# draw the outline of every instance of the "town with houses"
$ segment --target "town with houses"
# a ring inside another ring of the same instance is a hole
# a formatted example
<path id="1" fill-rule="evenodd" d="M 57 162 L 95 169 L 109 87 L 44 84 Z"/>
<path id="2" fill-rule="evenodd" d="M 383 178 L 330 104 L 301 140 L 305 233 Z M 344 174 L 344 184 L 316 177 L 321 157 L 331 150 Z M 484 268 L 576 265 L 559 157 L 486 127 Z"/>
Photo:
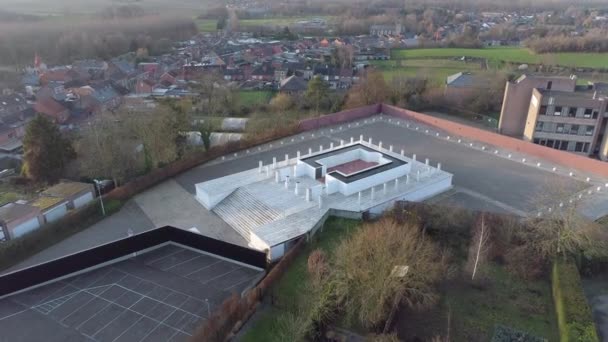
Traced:
<path id="1" fill-rule="evenodd" d="M 0 341 L 257 341 L 489 342 L 608 341 L 608 42 L 608 9 L 598 5 L 498 5 L 492 0 L 480 1 L 480 9 L 472 9 L 468 0 L 456 7 L 439 0 L 436 5 L 375 1 L 372 5 L 308 1 L 306 6 L 324 9 L 311 15 L 302 3 L 237 0 L 224 2 L 192 20 L 197 33 L 187 39 L 169 40 L 165 49 L 153 49 L 150 36 L 142 48 L 134 37 L 128 52 L 106 58 L 88 57 L 58 64 L 42 47 L 25 60 L 5 68 L 0 62 L 0 72 L 17 69 L 18 84 L 0 81 Z M 102 11 L 111 18 L 104 25 L 137 19 L 162 10 L 120 18 L 117 12 L 139 13 L 139 1 Z M 222 97 L 231 93 L 212 110 L 212 96 Z M 98 158 L 103 167 L 85 171 Z M 254 105 L 238 97 L 257 97 Z"/>

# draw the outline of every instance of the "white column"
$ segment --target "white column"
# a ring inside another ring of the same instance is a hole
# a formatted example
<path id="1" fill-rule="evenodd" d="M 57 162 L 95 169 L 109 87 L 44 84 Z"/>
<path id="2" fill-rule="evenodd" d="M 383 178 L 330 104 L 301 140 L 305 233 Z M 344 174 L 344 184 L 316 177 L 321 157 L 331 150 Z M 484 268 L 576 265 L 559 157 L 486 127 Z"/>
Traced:
<path id="1" fill-rule="evenodd" d="M 334 143 L 332 142 L 330 142 L 330 149 L 333 149 L 334 147 Z"/>
<path id="2" fill-rule="evenodd" d="M 389 145 L 389 151 L 392 152 L 393 152 L 393 145 Z"/>
<path id="3" fill-rule="evenodd" d="M 272 168 L 275 169 L 276 169 L 277 163 L 277 161 L 276 157 L 273 157 L 273 163 Z"/>
<path id="4" fill-rule="evenodd" d="M 368 142 L 371 146 L 372 142 L 372 138 L 370 137 L 368 141 Z"/>
<path id="5" fill-rule="evenodd" d="M 440 170 L 441 170 L 441 163 L 438 163 L 437 165 L 437 169 Z"/>
<path id="6" fill-rule="evenodd" d="M 295 186 L 294 194 L 297 196 L 299 195 L 299 186 L 300 182 L 298 181 L 296 181 Z"/>
<path id="7" fill-rule="evenodd" d="M 285 189 L 289 189 L 290 177 L 288 176 L 287 175 L 284 183 L 285 187 Z"/>
<path id="8" fill-rule="evenodd" d="M 350 137 L 350 143 L 353 144 L 354 142 L 354 137 Z"/>
<path id="9" fill-rule="evenodd" d="M 343 146 L 344 144 L 344 140 L 340 139 L 340 146 Z"/>
<path id="10" fill-rule="evenodd" d="M 287 164 L 289 160 L 289 155 L 287 154 L 285 154 L 285 163 Z"/>
<path id="11" fill-rule="evenodd" d="M 425 160 L 425 164 L 428 165 L 429 165 L 429 160 L 427 157 Z"/>
<path id="12" fill-rule="evenodd" d="M 301 157 L 301 153 L 298 149 L 297 154 L 297 159 L 300 159 Z"/>
<path id="13" fill-rule="evenodd" d="M 297 167 L 295 164 L 293 167 L 293 175 L 292 175 L 294 179 L 296 178 L 297 174 Z"/>
<path id="14" fill-rule="evenodd" d="M 323 198 L 322 194 L 320 194 L 318 200 L 319 209 L 321 209 L 323 205 Z"/>
<path id="15" fill-rule="evenodd" d="M 364 138 L 363 140 L 363 135 L 360 135 L 359 141 L 362 142 L 363 142 Z"/>
<path id="16" fill-rule="evenodd" d="M 416 157 L 417 159 L 416 154 L 413 154 L 412 158 L 415 162 L 416 161 Z"/>
<path id="17" fill-rule="evenodd" d="M 382 149 L 382 141 L 379 141 L 379 149 Z"/>
<path id="18" fill-rule="evenodd" d="M 311 201 L 311 190 L 312 192 L 311 188 L 307 188 L 306 191 L 306 201 L 309 202 Z"/>
<path id="19" fill-rule="evenodd" d="M 312 148 L 309 148 L 308 151 L 308 155 L 311 155 L 312 153 Z"/>
<path id="20" fill-rule="evenodd" d="M 280 176 L 279 171 L 276 171 L 274 172 L 275 176 L 275 182 L 278 183 L 280 182 Z"/>
<path id="21" fill-rule="evenodd" d="M 323 145 L 320 145 L 319 151 L 322 152 L 323 150 Z"/>
<path id="22" fill-rule="evenodd" d="M 265 169 L 267 178 L 268 176 L 269 178 L 270 170 L 269 166 L 266 166 Z"/>
<path id="23" fill-rule="evenodd" d="M 263 162 L 261 161 L 259 161 L 259 173 L 262 173 L 263 171 Z"/>

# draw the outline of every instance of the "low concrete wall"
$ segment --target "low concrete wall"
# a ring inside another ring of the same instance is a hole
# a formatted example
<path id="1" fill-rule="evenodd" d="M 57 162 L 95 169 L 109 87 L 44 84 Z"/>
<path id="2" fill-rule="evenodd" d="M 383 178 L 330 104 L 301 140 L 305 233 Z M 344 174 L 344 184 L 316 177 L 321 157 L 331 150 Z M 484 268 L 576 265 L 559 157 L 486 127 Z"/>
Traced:
<path id="1" fill-rule="evenodd" d="M 476 140 L 481 142 L 538 157 L 564 166 L 599 175 L 599 176 L 608 177 L 608 163 L 567 152 L 557 150 L 521 140 L 450 121 L 408 110 L 384 104 L 381 107 L 381 112 L 388 115 L 405 119 L 414 120 L 440 129 L 455 135 Z"/>

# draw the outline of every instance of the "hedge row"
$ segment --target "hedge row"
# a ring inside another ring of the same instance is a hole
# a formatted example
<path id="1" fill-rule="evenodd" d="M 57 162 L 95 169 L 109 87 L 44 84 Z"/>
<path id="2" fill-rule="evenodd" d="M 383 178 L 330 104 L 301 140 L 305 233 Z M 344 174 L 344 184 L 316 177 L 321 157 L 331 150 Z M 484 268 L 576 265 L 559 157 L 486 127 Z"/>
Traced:
<path id="1" fill-rule="evenodd" d="M 77 210 L 72 210 L 64 217 L 54 222 L 45 224 L 38 229 L 22 237 L 4 242 L 0 246 L 0 270 L 4 270 L 53 245 L 65 239 L 70 236 L 87 228 L 104 218 L 98 201 L 96 199 L 88 205 Z M 117 211 L 122 207 L 122 202 L 117 200 L 112 200 L 105 203 L 107 216 Z"/>
<path id="2" fill-rule="evenodd" d="M 245 296 L 241 297 L 235 294 L 225 300 L 222 304 L 209 319 L 203 321 L 197 329 L 190 340 L 191 342 L 223 342 L 239 330 L 242 325 L 254 312 L 265 293 L 280 279 L 303 249 L 305 242 L 305 238 L 301 238 L 281 259 L 258 285 L 249 291 Z"/>
<path id="3" fill-rule="evenodd" d="M 582 288 L 579 272 L 573 261 L 559 260 L 553 263 L 552 276 L 552 287 L 557 316 L 561 342 L 599 342 L 599 340 L 594 323 L 592 313 Z"/>
<path id="4" fill-rule="evenodd" d="M 501 325 L 496 325 L 494 333 L 491 342 L 511 342 L 515 341 L 520 342 L 544 342 L 547 340 L 542 338 L 530 335 L 531 334 Z"/>

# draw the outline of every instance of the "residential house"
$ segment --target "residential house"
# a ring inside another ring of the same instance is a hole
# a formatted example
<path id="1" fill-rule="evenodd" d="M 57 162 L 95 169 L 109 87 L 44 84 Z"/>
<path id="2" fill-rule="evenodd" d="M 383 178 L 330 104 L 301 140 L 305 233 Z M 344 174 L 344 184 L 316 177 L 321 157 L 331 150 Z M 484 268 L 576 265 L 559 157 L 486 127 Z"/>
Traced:
<path id="1" fill-rule="evenodd" d="M 370 36 L 382 36 L 386 35 L 393 36 L 401 35 L 404 31 L 404 27 L 399 23 L 397 23 L 393 25 L 371 25 L 370 28 Z"/>
<path id="2" fill-rule="evenodd" d="M 129 90 L 134 90 L 136 84 L 138 79 L 148 78 L 146 72 L 139 72 L 135 67 L 133 63 L 124 59 L 116 58 L 110 61 L 108 69 L 106 73 L 106 78 L 116 83 Z"/>
<path id="3" fill-rule="evenodd" d="M 275 76 L 274 74 L 274 70 L 270 63 L 265 63 L 253 69 L 251 77 L 254 80 L 262 81 L 271 82 L 273 81 Z"/>
<path id="4" fill-rule="evenodd" d="M 243 70 L 239 68 L 227 68 L 223 70 L 223 76 L 224 80 L 229 81 L 241 81 L 245 80 L 245 76 Z"/>
<path id="5" fill-rule="evenodd" d="M 45 115 L 57 123 L 61 124 L 66 122 L 70 116 L 70 110 L 62 103 L 58 101 L 51 97 L 46 97 L 37 100 L 34 105 L 34 112 Z"/>
<path id="6" fill-rule="evenodd" d="M 148 79 L 144 79 L 142 80 L 138 80 L 137 85 L 136 83 L 135 93 L 138 94 L 151 94 L 155 86 L 155 82 L 152 80 Z"/>
<path id="7" fill-rule="evenodd" d="M 122 101 L 122 95 L 117 89 L 113 82 L 105 81 L 91 84 L 91 87 L 95 90 L 92 94 L 93 98 L 97 101 L 99 109 L 102 112 L 108 110 L 112 111 L 119 107 Z"/>
<path id="8" fill-rule="evenodd" d="M 96 197 L 94 185 L 89 183 L 73 182 L 64 181 L 47 189 L 41 193 L 42 196 L 59 198 L 67 201 L 67 209 L 78 209 L 90 203 Z"/>
<path id="9" fill-rule="evenodd" d="M 0 207 L 0 241 L 5 241 L 21 237 L 39 228 L 43 224 L 44 219 L 39 208 L 30 205 L 19 203 L 9 203 Z"/>
<path id="10" fill-rule="evenodd" d="M 280 92 L 290 94 L 290 95 L 302 93 L 306 91 L 308 86 L 308 81 L 304 78 L 297 76 L 293 75 L 285 79 L 280 82 L 279 90 Z"/>

